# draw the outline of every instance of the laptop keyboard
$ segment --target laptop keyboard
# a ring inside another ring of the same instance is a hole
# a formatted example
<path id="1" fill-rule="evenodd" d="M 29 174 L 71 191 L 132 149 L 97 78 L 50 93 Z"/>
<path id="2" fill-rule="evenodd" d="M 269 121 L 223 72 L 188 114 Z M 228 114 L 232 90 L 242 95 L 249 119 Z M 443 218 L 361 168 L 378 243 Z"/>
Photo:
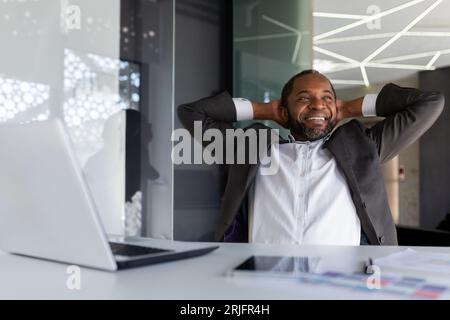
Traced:
<path id="1" fill-rule="evenodd" d="M 114 255 L 129 256 L 127 257 L 146 255 L 160 253 L 173 251 L 171 250 L 167 250 L 148 247 L 138 246 L 120 243 L 116 243 L 110 242 L 109 244 Z"/>

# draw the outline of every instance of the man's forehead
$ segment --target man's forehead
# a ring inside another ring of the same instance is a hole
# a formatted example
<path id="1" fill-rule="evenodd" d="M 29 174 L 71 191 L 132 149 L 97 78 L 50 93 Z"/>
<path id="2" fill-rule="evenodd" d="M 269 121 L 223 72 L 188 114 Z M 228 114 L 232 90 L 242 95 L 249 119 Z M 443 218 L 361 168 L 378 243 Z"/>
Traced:
<path id="1" fill-rule="evenodd" d="M 296 79 L 294 83 L 294 87 L 295 91 L 305 90 L 308 91 L 314 91 L 319 90 L 328 91 L 332 91 L 331 85 L 327 78 L 321 75 L 314 74 L 310 74 L 308 75 L 302 76 Z"/>

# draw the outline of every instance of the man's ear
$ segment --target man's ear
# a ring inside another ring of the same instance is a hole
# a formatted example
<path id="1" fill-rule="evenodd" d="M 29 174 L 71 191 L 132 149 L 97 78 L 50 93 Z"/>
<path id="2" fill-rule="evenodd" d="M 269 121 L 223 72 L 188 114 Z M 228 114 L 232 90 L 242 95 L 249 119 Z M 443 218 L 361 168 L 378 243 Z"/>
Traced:
<path id="1" fill-rule="evenodd" d="M 287 107 L 281 106 L 281 115 L 280 113 L 282 125 L 287 129 L 289 129 L 289 115 Z"/>

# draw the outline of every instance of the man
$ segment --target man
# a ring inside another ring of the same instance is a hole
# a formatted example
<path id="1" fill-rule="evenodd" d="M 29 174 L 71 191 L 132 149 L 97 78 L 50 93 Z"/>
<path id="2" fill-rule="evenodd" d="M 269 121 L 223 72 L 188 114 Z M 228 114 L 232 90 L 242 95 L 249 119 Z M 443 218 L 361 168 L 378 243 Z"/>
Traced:
<path id="1" fill-rule="evenodd" d="M 233 122 L 243 120 L 274 120 L 291 131 L 289 138 L 269 147 L 278 151 L 278 171 L 272 175 L 264 175 L 260 163 L 233 164 L 228 166 L 228 178 L 222 200 L 220 222 L 216 230 L 216 240 L 263 243 L 300 244 L 377 245 L 397 245 L 397 239 L 395 227 L 389 207 L 381 166 L 420 137 L 436 121 L 443 109 L 444 97 L 439 93 L 401 87 L 391 84 L 384 86 L 378 95 L 372 94 L 347 102 L 338 101 L 333 85 L 325 76 L 314 70 L 306 70 L 292 77 L 283 88 L 281 99 L 267 103 L 250 102 L 244 99 L 232 99 L 226 92 L 191 103 L 179 106 L 178 113 L 181 122 L 193 134 L 194 121 L 202 121 L 202 131 L 213 128 L 223 131 L 233 128 Z M 337 127 L 342 119 L 374 115 L 386 118 L 371 128 L 366 128 L 356 119 Z M 267 130 L 267 126 L 257 123 L 245 129 Z"/>

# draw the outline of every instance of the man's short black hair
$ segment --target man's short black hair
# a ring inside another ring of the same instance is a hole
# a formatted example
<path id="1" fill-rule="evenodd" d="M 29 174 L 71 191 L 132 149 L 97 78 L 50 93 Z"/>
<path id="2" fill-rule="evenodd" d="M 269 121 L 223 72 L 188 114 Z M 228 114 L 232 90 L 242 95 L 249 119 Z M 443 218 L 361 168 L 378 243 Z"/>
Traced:
<path id="1" fill-rule="evenodd" d="M 318 71 L 317 71 L 313 69 L 308 69 L 294 75 L 284 86 L 282 90 L 281 99 L 281 106 L 288 108 L 288 98 L 291 93 L 293 89 L 294 83 L 297 78 L 311 74 L 319 75 L 327 79 L 330 84 L 335 100 L 337 96 L 334 88 L 330 80 L 324 75 Z"/>

